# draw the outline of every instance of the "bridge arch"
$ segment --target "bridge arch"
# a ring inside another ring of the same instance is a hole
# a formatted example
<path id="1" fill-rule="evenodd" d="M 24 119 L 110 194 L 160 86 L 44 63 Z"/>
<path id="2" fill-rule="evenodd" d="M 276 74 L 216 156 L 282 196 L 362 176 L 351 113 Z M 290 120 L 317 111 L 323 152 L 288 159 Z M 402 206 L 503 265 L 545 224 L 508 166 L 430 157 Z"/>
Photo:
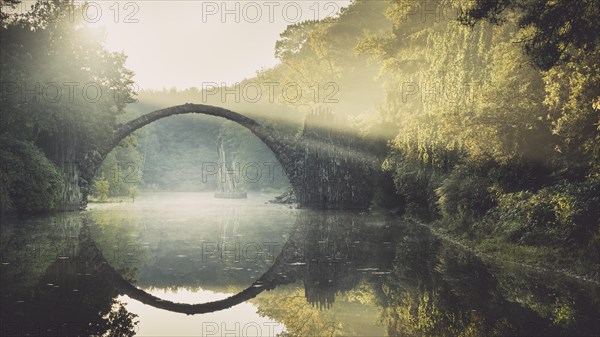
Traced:
<path id="1" fill-rule="evenodd" d="M 255 135 L 272 150 L 279 161 L 284 165 L 291 164 L 288 156 L 283 153 L 284 147 L 294 145 L 291 142 L 273 129 L 262 125 L 252 119 L 240 114 L 224 108 L 199 104 L 192 104 L 185 104 L 157 110 L 134 119 L 118 127 L 108 145 L 101 154 L 105 156 L 121 142 L 126 137 L 142 127 L 160 119 L 176 115 L 194 113 L 220 117 L 234 122 L 246 128 Z"/>
<path id="2" fill-rule="evenodd" d="M 281 134 L 272 128 L 262 125 L 254 120 L 243 115 L 224 108 L 200 104 L 187 103 L 182 105 L 174 106 L 158 110 L 145 114 L 119 126 L 105 145 L 99 148 L 93 153 L 86 155 L 84 167 L 80 167 L 81 173 L 81 180 L 80 185 L 84 193 L 84 198 L 87 199 L 89 184 L 93 179 L 105 158 L 122 140 L 137 130 L 151 123 L 164 118 L 177 115 L 194 113 L 220 117 L 236 123 L 244 127 L 261 140 L 273 153 L 281 165 L 294 191 L 298 192 L 299 185 L 296 172 L 301 171 L 303 160 L 298 160 L 297 156 L 302 153 L 302 149 L 294 139 Z"/>
<path id="3" fill-rule="evenodd" d="M 360 148 L 360 139 L 350 135 L 335 133 L 305 120 L 302 136 L 298 139 L 294 136 L 286 135 L 243 115 L 224 108 L 206 105 L 188 103 L 158 110 L 139 117 L 119 126 L 104 144 L 85 154 L 78 160 L 79 186 L 81 193 L 81 210 L 86 207 L 91 183 L 105 158 L 124 138 L 142 127 L 160 119 L 175 115 L 196 113 L 224 118 L 245 127 L 268 147 L 282 166 L 300 207 L 328 209 L 369 209 L 373 193 L 373 177 L 380 165 L 379 159 L 371 153 L 372 149 Z"/>

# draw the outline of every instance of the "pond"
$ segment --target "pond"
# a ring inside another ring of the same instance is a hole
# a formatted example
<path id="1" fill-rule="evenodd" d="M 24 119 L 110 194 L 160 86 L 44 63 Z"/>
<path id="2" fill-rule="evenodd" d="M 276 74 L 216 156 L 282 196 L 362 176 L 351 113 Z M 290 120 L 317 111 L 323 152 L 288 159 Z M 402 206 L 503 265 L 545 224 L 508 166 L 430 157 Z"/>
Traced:
<path id="1" fill-rule="evenodd" d="M 600 335 L 600 288 L 597 284 L 498 262 L 482 261 L 471 253 L 433 236 L 426 227 L 401 220 L 391 215 L 371 212 L 325 211 L 298 209 L 266 203 L 273 195 L 253 194 L 247 199 L 215 199 L 211 193 L 153 193 L 142 195 L 133 202 L 90 204 L 87 211 L 26 218 L 4 217 L 1 228 L 1 336 L 133 336 L 413 336 Z"/>

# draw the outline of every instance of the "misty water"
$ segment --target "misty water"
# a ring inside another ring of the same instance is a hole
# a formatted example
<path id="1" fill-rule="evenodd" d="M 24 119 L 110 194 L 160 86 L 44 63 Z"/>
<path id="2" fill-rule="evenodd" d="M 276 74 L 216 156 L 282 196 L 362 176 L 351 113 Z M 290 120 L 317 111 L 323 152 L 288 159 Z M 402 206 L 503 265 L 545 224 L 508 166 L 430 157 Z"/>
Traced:
<path id="1" fill-rule="evenodd" d="M 267 204 L 274 195 L 256 194 L 240 200 L 215 199 L 212 193 L 155 193 L 142 195 L 133 202 L 90 204 L 87 211 L 39 217 L 3 219 L 1 230 L 2 256 L 2 336 L 44 335 L 49 336 L 109 335 L 166 336 L 272 336 L 276 335 L 319 336 L 356 335 L 360 336 L 415 335 L 420 331 L 442 336 L 539 335 L 599 335 L 600 292 L 597 284 L 577 280 L 552 272 L 542 272 L 497 261 L 483 261 L 466 251 L 431 235 L 426 227 L 406 222 L 388 214 L 296 209 L 286 205 Z M 197 304 L 212 302 L 217 304 L 186 306 L 180 303 Z M 204 313 L 185 314 L 185 309 Z"/>

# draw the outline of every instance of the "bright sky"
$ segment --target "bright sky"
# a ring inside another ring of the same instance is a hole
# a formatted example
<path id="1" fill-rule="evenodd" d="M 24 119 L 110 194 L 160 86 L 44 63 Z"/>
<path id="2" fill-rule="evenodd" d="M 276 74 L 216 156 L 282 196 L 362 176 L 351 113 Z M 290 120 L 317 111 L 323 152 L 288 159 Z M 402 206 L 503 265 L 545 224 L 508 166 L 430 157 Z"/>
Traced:
<path id="1" fill-rule="evenodd" d="M 85 15 L 84 19 L 95 26 L 105 26 L 107 30 L 107 48 L 116 51 L 124 51 L 128 58 L 127 66 L 136 73 L 135 80 L 139 89 L 186 88 L 194 86 L 200 88 L 207 82 L 232 84 L 254 76 L 258 70 L 278 64 L 273 54 L 275 43 L 287 25 L 310 19 L 336 15 L 343 6 L 348 6 L 350 1 L 325 1 L 321 0 L 287 1 L 147 1 L 92 1 L 85 12 L 75 12 L 75 15 Z"/>

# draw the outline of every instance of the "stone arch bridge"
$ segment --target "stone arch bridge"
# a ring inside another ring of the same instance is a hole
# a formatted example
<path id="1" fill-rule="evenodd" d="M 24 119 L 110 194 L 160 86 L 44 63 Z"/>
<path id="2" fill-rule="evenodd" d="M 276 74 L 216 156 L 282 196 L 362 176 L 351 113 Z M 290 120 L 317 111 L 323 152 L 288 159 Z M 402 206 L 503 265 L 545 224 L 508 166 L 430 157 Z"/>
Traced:
<path id="1" fill-rule="evenodd" d="M 119 126 L 106 144 L 87 154 L 79 162 L 79 186 L 82 192 L 83 206 L 87 205 L 87 197 L 91 182 L 106 156 L 125 138 L 140 128 L 163 118 L 177 115 L 194 113 L 220 117 L 237 123 L 246 128 L 269 147 L 282 166 L 300 206 L 331 209 L 368 209 L 372 194 L 372 176 L 374 163 L 364 159 L 372 156 L 358 154 L 355 141 L 349 136 L 334 135 L 331 130 L 326 130 L 312 121 L 316 116 L 309 116 L 305 122 L 303 135 L 299 138 L 283 134 L 272 128 L 261 124 L 241 114 L 219 107 L 190 103 L 153 111 Z"/>

